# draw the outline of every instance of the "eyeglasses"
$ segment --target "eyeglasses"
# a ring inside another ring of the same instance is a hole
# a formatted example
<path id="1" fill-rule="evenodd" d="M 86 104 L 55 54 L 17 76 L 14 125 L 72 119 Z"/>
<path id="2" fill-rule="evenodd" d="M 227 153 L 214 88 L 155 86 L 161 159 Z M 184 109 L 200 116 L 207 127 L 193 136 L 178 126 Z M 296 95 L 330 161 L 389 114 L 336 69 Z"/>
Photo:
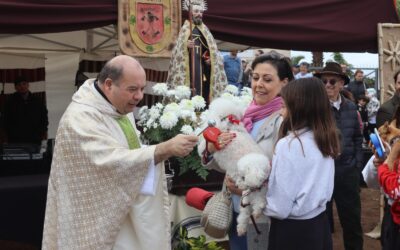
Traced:
<path id="1" fill-rule="evenodd" d="M 322 79 L 322 81 L 325 85 L 329 82 L 330 85 L 334 85 L 338 82 L 337 81 L 336 79 Z"/>

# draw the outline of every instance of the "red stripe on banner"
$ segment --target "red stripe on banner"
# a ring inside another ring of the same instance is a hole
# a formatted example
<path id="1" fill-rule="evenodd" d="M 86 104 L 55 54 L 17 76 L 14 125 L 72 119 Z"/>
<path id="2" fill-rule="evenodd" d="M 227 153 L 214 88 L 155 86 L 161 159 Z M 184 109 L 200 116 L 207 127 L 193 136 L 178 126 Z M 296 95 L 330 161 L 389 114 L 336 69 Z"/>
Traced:
<path id="1" fill-rule="evenodd" d="M 146 77 L 147 81 L 156 82 L 165 82 L 167 80 L 168 72 L 169 71 L 160 71 L 149 69 L 145 69 L 146 75 Z"/>
<path id="2" fill-rule="evenodd" d="M 32 82 L 45 81 L 45 68 L 43 67 L 44 68 L 26 69 L 0 69 L 0 81 L 3 83 L 13 83 L 16 79 L 16 78 L 20 76 L 24 76 L 27 80 L 27 81 Z"/>

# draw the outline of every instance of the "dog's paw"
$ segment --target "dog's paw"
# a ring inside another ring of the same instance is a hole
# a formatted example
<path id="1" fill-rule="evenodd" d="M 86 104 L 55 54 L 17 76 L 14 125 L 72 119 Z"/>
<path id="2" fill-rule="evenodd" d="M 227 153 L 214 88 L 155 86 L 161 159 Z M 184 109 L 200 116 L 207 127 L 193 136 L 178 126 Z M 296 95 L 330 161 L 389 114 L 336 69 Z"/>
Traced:
<path id="1" fill-rule="evenodd" d="M 246 234 L 247 228 L 247 224 L 238 224 L 237 226 L 237 230 L 238 236 L 242 236 Z"/>

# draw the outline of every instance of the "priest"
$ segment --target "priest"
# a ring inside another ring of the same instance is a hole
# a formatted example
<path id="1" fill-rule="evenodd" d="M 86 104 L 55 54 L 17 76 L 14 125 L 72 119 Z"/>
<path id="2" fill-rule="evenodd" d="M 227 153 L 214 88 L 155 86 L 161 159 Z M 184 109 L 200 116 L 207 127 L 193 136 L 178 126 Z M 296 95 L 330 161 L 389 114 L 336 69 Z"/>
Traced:
<path id="1" fill-rule="evenodd" d="M 48 189 L 42 249 L 157 249 L 170 250 L 170 224 L 168 195 L 164 170 L 163 161 L 172 156 L 182 157 L 189 154 L 197 142 L 197 136 L 180 135 L 159 144 L 145 147 L 139 142 L 139 133 L 136 129 L 132 111 L 143 97 L 143 91 L 146 84 L 145 72 L 139 62 L 128 56 L 122 55 L 109 60 L 99 74 L 97 79 L 88 79 L 73 96 L 70 104 L 61 119 L 57 133 Z"/>

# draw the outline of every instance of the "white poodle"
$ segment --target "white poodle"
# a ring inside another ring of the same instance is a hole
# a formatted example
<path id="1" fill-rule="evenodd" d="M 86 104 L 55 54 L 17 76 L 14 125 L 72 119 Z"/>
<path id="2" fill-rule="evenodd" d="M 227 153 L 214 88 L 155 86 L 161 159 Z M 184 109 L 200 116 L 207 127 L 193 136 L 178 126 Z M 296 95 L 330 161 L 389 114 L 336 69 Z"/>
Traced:
<path id="1" fill-rule="evenodd" d="M 267 188 L 266 181 L 271 171 L 270 162 L 268 158 L 252 138 L 241 122 L 239 124 L 231 122 L 226 116 L 233 115 L 239 120 L 242 118 L 246 107 L 236 101 L 225 98 L 217 98 L 212 101 L 205 119 L 215 121 L 215 127 L 224 132 L 228 131 L 236 133 L 236 138 L 231 141 L 227 146 L 213 154 L 215 160 L 221 169 L 225 170 L 228 175 L 233 179 L 238 187 L 243 190 L 242 198 L 242 202 L 239 215 L 237 219 L 237 231 L 239 235 L 245 234 L 251 214 L 256 217 L 261 214 L 266 205 L 266 194 Z M 200 156 L 206 147 L 205 139 L 201 139 L 198 149 Z"/>

